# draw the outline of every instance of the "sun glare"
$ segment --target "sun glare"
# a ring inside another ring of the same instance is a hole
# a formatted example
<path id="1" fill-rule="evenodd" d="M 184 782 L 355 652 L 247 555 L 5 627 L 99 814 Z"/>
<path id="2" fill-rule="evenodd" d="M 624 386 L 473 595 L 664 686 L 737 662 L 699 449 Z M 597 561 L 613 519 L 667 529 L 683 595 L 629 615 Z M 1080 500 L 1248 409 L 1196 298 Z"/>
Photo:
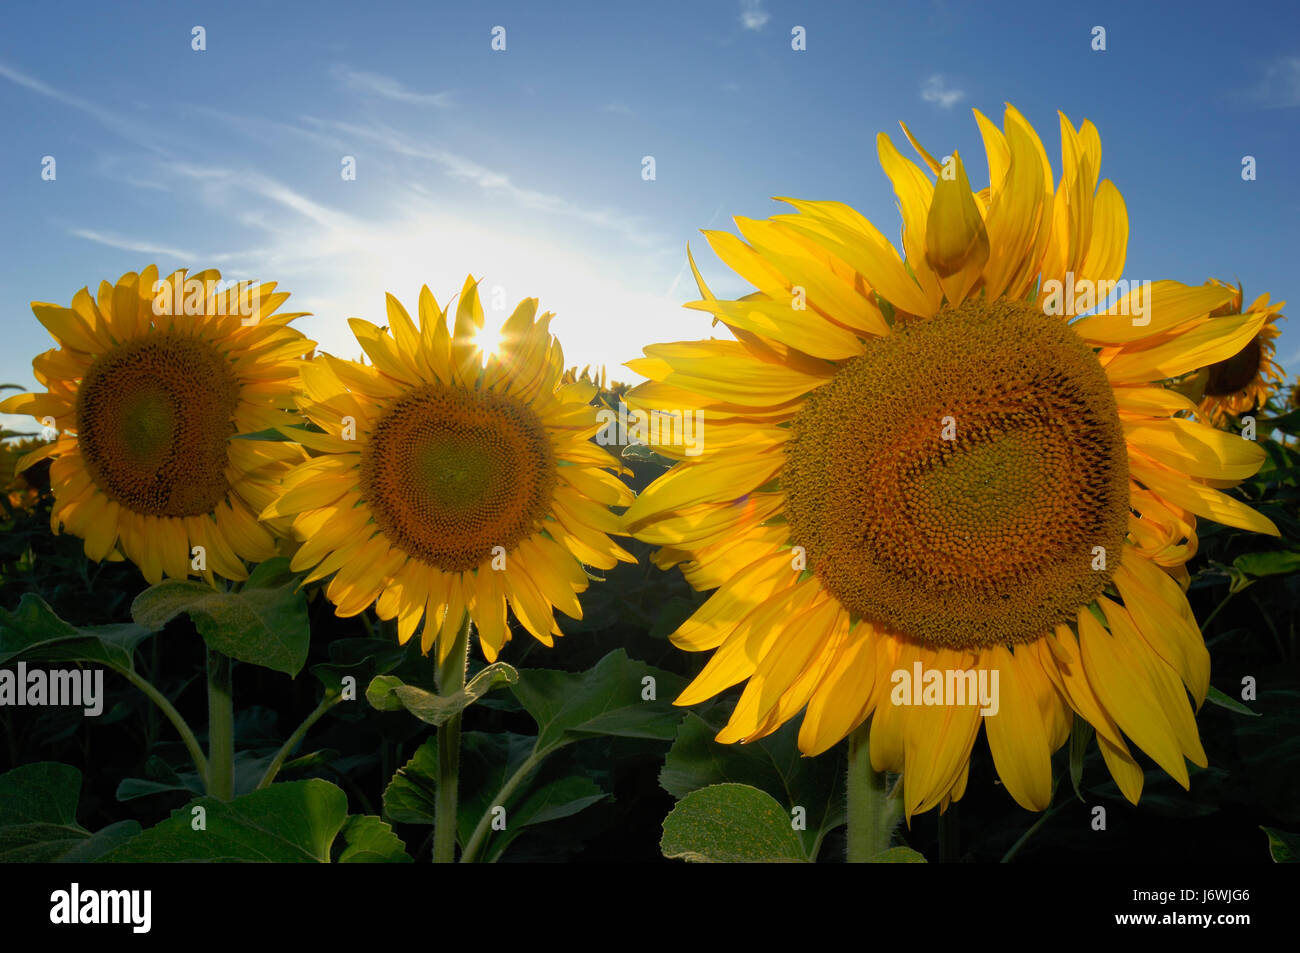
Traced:
<path id="1" fill-rule="evenodd" d="M 483 326 L 474 337 L 474 343 L 480 349 L 482 361 L 486 362 L 488 356 L 496 353 L 501 344 L 501 326 L 503 322 L 493 320 L 489 317 Z"/>

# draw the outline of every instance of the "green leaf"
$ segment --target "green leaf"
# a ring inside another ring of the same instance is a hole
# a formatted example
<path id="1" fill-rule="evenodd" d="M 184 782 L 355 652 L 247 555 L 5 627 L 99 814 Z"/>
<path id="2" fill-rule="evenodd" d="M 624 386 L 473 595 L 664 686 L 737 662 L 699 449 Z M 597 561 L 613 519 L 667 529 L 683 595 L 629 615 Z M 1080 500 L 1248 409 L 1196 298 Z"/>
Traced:
<path id="1" fill-rule="evenodd" d="M 767 793 L 745 784 L 728 783 L 711 786 L 694 791 L 678 802 L 664 822 L 661 849 L 665 857 L 698 862 L 802 862 L 806 860 L 801 840 L 791 826 L 791 816 Z"/>
<path id="2" fill-rule="evenodd" d="M 182 783 L 171 783 L 140 778 L 126 778 L 119 782 L 115 795 L 117 801 L 122 802 L 163 793 L 173 793 L 183 791 L 190 794 L 201 793 Z"/>
<path id="3" fill-rule="evenodd" d="M 338 863 L 409 863 L 413 860 L 406 852 L 404 843 L 392 830 L 391 826 L 378 817 L 365 815 L 349 816 L 341 832 L 346 845 L 339 857 Z"/>
<path id="4" fill-rule="evenodd" d="M 139 822 L 132 820 L 125 820 L 111 824 L 74 845 L 58 859 L 62 862 L 81 863 L 95 861 L 133 839 L 143 831 Z"/>
<path id="5" fill-rule="evenodd" d="M 534 737 L 510 732 L 466 732 L 461 739 L 460 766 L 460 793 L 457 821 L 459 843 L 466 845 L 481 817 L 495 806 L 502 787 L 527 759 L 533 748 Z M 425 741 L 408 762 L 397 771 L 384 793 L 384 814 L 394 822 L 429 825 L 435 824 L 439 756 L 436 736 Z M 519 790 L 501 806 L 507 809 L 507 832 L 494 832 L 479 859 L 498 856 L 504 847 L 499 838 L 513 839 L 520 827 L 559 817 L 564 806 L 554 800 L 568 792 L 571 801 L 596 795 L 590 786 L 581 790 L 561 787 L 529 805 L 534 795 Z M 575 813 L 585 805 L 575 806 L 568 813 Z"/>
<path id="6" fill-rule="evenodd" d="M 95 860 L 139 834 L 142 828 L 137 821 L 129 820 L 113 824 L 94 834 L 76 825 L 69 826 L 41 823 L 0 827 L 0 863 L 30 863 L 85 862 Z"/>
<path id="7" fill-rule="evenodd" d="M 518 806 L 507 813 L 507 828 L 492 841 L 486 858 L 491 861 L 497 861 L 512 841 L 528 827 L 571 816 L 593 805 L 609 798 L 608 794 L 588 777 L 576 775 L 557 780 L 543 786 L 533 792 Z"/>
<path id="8" fill-rule="evenodd" d="M 279 556 L 265 561 L 255 566 L 251 571 L 248 578 L 242 585 L 241 589 L 255 588 L 260 589 L 278 588 L 293 583 L 297 583 L 300 577 L 305 577 L 306 573 L 296 573 L 291 570 L 291 560 L 287 557 Z"/>
<path id="9" fill-rule="evenodd" d="M 1295 409 L 1277 418 L 1262 418 L 1257 420 L 1257 433 L 1264 434 L 1275 428 L 1289 434 L 1295 434 L 1300 428 L 1300 409 Z"/>
<path id="10" fill-rule="evenodd" d="M 30 823 L 47 823 L 59 825 L 72 825 L 76 823 L 76 814 L 81 784 L 81 772 L 75 767 L 55 762 L 41 762 L 18 767 L 0 776 L 0 827 Z"/>
<path id="11" fill-rule="evenodd" d="M 1256 712 L 1237 700 L 1211 685 L 1207 694 L 1207 700 L 1234 712 L 1254 717 L 1259 717 L 1260 713 Z"/>
<path id="12" fill-rule="evenodd" d="M 381 675 L 373 678 L 366 690 L 366 697 L 371 706 L 380 711 L 399 711 L 403 709 L 402 701 L 395 693 L 395 689 L 405 685 L 400 678 L 390 675 Z"/>
<path id="13" fill-rule="evenodd" d="M 241 861 L 252 862 L 329 862 L 331 846 L 347 821 L 347 797 L 339 787 L 318 778 L 304 781 L 278 783 L 225 802 L 209 797 L 200 798 L 173 812 L 170 817 L 99 859 L 103 862 Z M 204 808 L 205 829 L 194 830 L 196 806 Z"/>
<path id="14" fill-rule="evenodd" d="M 140 833 L 140 825 L 134 821 L 121 821 L 93 834 L 76 823 L 76 812 L 82 780 L 81 774 L 75 767 L 52 762 L 41 762 L 18 767 L 0 776 L 0 862 L 49 863 L 93 860 Z"/>
<path id="15" fill-rule="evenodd" d="M 358 638 L 354 639 L 337 639 L 329 644 L 330 662 L 314 664 L 309 670 L 324 686 L 327 692 L 342 694 L 344 677 L 350 676 L 355 679 L 354 685 L 369 685 L 377 675 L 386 674 L 399 666 L 406 657 L 406 648 L 386 640 Z"/>
<path id="16" fill-rule="evenodd" d="M 1300 835 L 1268 827 L 1260 826 L 1267 836 L 1270 855 L 1275 863 L 1295 863 L 1300 862 Z"/>
<path id="17" fill-rule="evenodd" d="M 451 695 L 443 696 L 429 692 L 415 686 L 406 685 L 394 676 L 379 676 L 372 681 L 366 692 L 367 698 L 373 707 L 385 711 L 405 709 L 427 724 L 440 726 L 488 692 L 500 686 L 516 684 L 520 675 L 514 667 L 504 662 L 497 662 L 487 666 L 478 673 L 461 689 Z"/>
<path id="18" fill-rule="evenodd" d="M 120 781 L 115 794 L 117 801 L 123 802 L 137 798 L 164 793 L 184 792 L 188 798 L 202 795 L 204 791 L 202 782 L 195 773 L 187 774 L 183 777 L 169 764 L 156 755 L 149 757 L 144 766 L 144 778 L 129 777 Z"/>
<path id="19" fill-rule="evenodd" d="M 694 712 L 688 713 L 678 729 L 676 740 L 667 755 L 659 777 L 660 785 L 676 798 L 683 798 L 692 791 L 723 782 L 740 782 L 763 790 L 785 807 L 787 816 L 794 807 L 806 808 L 806 829 L 800 833 L 806 856 L 815 859 L 825 834 L 846 822 L 844 784 L 846 767 L 844 746 L 840 745 L 815 758 L 804 757 L 797 747 L 798 727 L 788 722 L 770 736 L 742 745 L 722 745 L 713 740 L 726 714 L 710 710 L 707 719 Z"/>
<path id="20" fill-rule="evenodd" d="M 1284 550 L 1273 551 L 1248 553 L 1238 556 L 1233 562 L 1233 567 L 1250 576 L 1259 577 L 1300 572 L 1300 552 Z"/>
<path id="21" fill-rule="evenodd" d="M 436 737 L 431 737 L 420 746 L 412 758 L 395 773 L 383 794 L 384 814 L 394 822 L 416 824 L 433 824 L 435 819 L 438 770 L 438 750 Z"/>
<path id="22" fill-rule="evenodd" d="M 279 428 L 270 428 L 259 431 L 235 435 L 234 439 L 241 439 L 257 441 L 280 442 L 297 441 L 296 431 L 308 431 L 318 433 L 326 432 L 317 425 L 310 424 L 306 426 L 287 426 Z"/>
<path id="23" fill-rule="evenodd" d="M 151 587 L 138 595 L 130 608 L 136 623 L 159 630 L 177 615 L 188 613 L 209 648 L 238 660 L 296 676 L 306 662 L 310 635 L 305 594 L 296 591 L 293 580 L 281 583 L 284 571 L 276 559 L 258 567 L 242 589 L 234 592 L 219 592 L 202 583 L 189 580 L 167 580 Z M 258 585 L 259 581 L 276 585 Z"/>
<path id="24" fill-rule="evenodd" d="M 121 670 L 132 670 L 134 648 L 157 628 L 140 625 L 123 624 L 78 628 L 59 618 L 47 603 L 35 594 L 26 593 L 13 613 L 0 608 L 0 664 L 20 660 L 59 661 L 79 661 L 103 664 Z"/>
<path id="25" fill-rule="evenodd" d="M 924 855 L 910 848 L 903 846 L 890 848 L 870 858 L 870 863 L 927 863 Z"/>
<path id="26" fill-rule="evenodd" d="M 529 780 L 525 780 L 511 796 L 502 801 L 501 794 L 504 785 L 525 763 L 534 752 L 536 740 L 533 736 L 504 731 L 500 732 L 468 732 L 462 735 L 460 770 L 460 800 L 457 820 L 459 840 L 462 845 L 468 844 L 480 819 L 498 805 L 507 809 L 507 832 L 512 814 L 520 798 L 527 795 Z M 479 859 L 491 848 L 492 840 L 502 832 L 491 832 Z"/>
<path id="27" fill-rule="evenodd" d="M 287 442 L 289 438 L 285 436 L 278 430 L 274 428 L 270 428 L 259 431 L 236 435 L 231 439 L 240 439 L 256 441 Z"/>
<path id="28" fill-rule="evenodd" d="M 660 605 L 655 620 L 648 630 L 649 637 L 665 639 L 693 614 L 698 607 L 695 601 L 679 596 L 671 596 Z"/>
<path id="29" fill-rule="evenodd" d="M 565 744 L 584 738 L 602 735 L 671 740 L 684 713 L 670 704 L 684 686 L 684 680 L 673 674 L 630 659 L 622 648 L 609 653 L 592 668 L 578 673 L 541 669 L 524 670 L 512 688 L 517 699 L 539 725 L 536 752 L 540 757 Z M 651 686 L 654 691 L 654 700 L 643 698 Z"/>
<path id="30" fill-rule="evenodd" d="M 644 462 L 665 468 L 671 467 L 675 461 L 658 453 L 646 445 L 636 444 L 628 444 L 623 447 L 621 455 L 622 459 L 638 462 Z"/>

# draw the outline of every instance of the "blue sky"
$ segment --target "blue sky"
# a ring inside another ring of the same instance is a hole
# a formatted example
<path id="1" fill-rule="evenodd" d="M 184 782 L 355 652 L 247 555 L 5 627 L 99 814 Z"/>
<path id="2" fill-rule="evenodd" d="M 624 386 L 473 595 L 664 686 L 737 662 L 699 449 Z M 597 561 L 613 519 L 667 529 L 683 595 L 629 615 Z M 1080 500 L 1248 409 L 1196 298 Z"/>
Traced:
<path id="1" fill-rule="evenodd" d="M 1058 111 L 1097 123 L 1105 150 L 1101 174 L 1120 187 L 1131 219 L 1126 277 L 1200 282 L 1213 275 L 1300 305 L 1300 169 L 1300 8 L 1294 3 L 1093 3 L 1046 12 L 1037 3 L 782 3 L 775 0 L 659 0 L 654 3 L 171 3 L 7 5 L 0 42 L 0 222 L 0 317 L 5 330 L 0 380 L 33 386 L 29 359 L 51 343 L 29 310 L 32 299 L 67 304 L 78 289 L 141 267 L 219 267 L 226 277 L 278 280 L 296 309 L 315 312 L 298 325 L 334 354 L 357 356 L 345 319 L 355 314 L 383 323 L 385 290 L 412 304 L 423 282 L 445 301 L 469 273 L 503 289 L 508 311 L 520 297 L 539 296 L 572 364 L 607 364 L 612 376 L 648 342 L 709 337 L 709 318 L 679 307 L 697 295 L 684 265 L 688 240 L 716 293 L 749 290 L 712 256 L 697 230 L 783 211 L 771 195 L 845 200 L 897 241 L 899 222 L 893 192 L 876 159 L 875 135 L 883 129 L 908 153 L 896 122 L 903 119 L 936 156 L 960 150 L 978 188 L 988 181 L 972 106 L 1001 123 L 1003 102 L 1014 103 L 1039 130 L 1059 175 Z M 1293 375 L 1300 366 L 1300 331 L 1285 330 L 1277 356 Z M 1240 178 L 1244 155 L 1256 156 L 1258 180 Z M 1089 48 L 1096 25 L 1106 27 L 1106 52 Z M 356 157 L 356 181 L 340 177 L 344 155 Z M 806 28 L 807 50 L 790 49 L 795 25 Z M 56 157 L 57 179 L 40 178 L 45 155 Z M 505 27 L 506 50 L 490 49 L 494 26 Z M 206 30 L 206 51 L 190 48 L 195 25 Z M 655 181 L 641 178 L 645 155 L 655 157 Z"/>

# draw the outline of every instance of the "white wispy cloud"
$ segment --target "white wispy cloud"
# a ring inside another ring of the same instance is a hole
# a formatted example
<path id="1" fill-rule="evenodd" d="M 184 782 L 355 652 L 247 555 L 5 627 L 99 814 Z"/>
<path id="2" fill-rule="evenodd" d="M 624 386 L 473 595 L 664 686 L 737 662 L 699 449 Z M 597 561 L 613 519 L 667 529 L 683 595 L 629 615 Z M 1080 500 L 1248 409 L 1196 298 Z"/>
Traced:
<path id="1" fill-rule="evenodd" d="M 365 94 L 373 95 L 403 103 L 422 106 L 445 107 L 452 105 L 452 95 L 446 92 L 428 93 L 411 90 L 395 78 L 376 73 L 357 70 L 342 65 L 332 68 L 331 73 L 345 88 Z"/>
<path id="2" fill-rule="evenodd" d="M 430 161 L 454 178 L 469 182 L 484 190 L 504 196 L 524 208 L 565 216 L 596 226 L 613 230 L 636 244 L 652 244 L 662 240 L 662 236 L 650 232 L 643 219 L 606 208 L 599 208 L 573 202 L 559 195 L 517 185 L 507 174 L 484 166 L 474 160 L 434 145 L 416 140 L 381 124 L 362 125 L 303 116 L 305 121 L 319 128 L 331 129 L 338 133 L 371 142 L 398 155 Z"/>
<path id="3" fill-rule="evenodd" d="M 185 162 L 174 162 L 166 165 L 166 170 L 192 181 L 202 190 L 207 190 L 210 202 L 230 203 L 232 210 L 257 211 L 245 200 L 241 206 L 238 192 L 259 200 L 272 202 L 321 227 L 342 230 L 356 225 L 351 217 L 313 200 L 265 174 L 251 170 L 209 166 Z M 255 216 L 240 219 L 250 223 L 262 223 L 264 219 Z"/>
<path id="4" fill-rule="evenodd" d="M 620 102 L 612 102 L 604 105 L 600 108 L 601 112 L 609 113 L 626 116 L 633 116 L 633 111 L 627 104 Z"/>
<path id="5" fill-rule="evenodd" d="M 468 272 L 484 280 L 484 295 L 504 285 L 509 307 L 525 296 L 538 296 L 544 309 L 555 311 L 568 363 L 606 365 L 614 376 L 635 377 L 612 363 L 635 355 L 645 327 L 655 327 L 669 340 L 690 338 L 696 317 L 671 300 L 679 285 L 668 281 L 680 267 L 680 251 L 644 217 L 597 205 L 581 193 L 569 196 L 528 186 L 526 171 L 508 174 L 422 136 L 362 118 L 351 122 L 295 117 L 268 118 L 204 108 L 200 115 L 261 146 L 258 150 L 199 150 L 173 135 L 162 115 L 128 117 L 1 64 L 0 76 L 39 96 L 65 103 L 142 145 L 167 144 L 168 148 L 121 158 L 100 157 L 100 171 L 109 181 L 165 189 L 177 197 L 176 221 L 192 223 L 184 232 L 160 232 L 145 219 L 65 222 L 70 238 L 118 250 L 131 268 L 146 256 L 165 267 L 218 265 L 227 278 L 274 279 L 293 294 L 291 308 L 314 313 L 303 320 L 304 330 L 326 350 L 349 358 L 360 350 L 343 317 L 357 314 L 383 321 L 383 291 L 390 290 L 409 302 L 427 282 L 442 302 L 455 295 Z M 259 165 L 274 141 L 302 145 L 340 155 L 368 148 L 365 203 L 344 206 L 343 192 L 300 187 L 278 167 Z M 123 118 L 136 121 L 124 131 Z"/>
<path id="6" fill-rule="evenodd" d="M 1248 91 L 1247 99 L 1257 105 L 1266 108 L 1291 108 L 1300 106 L 1300 56 L 1293 55 L 1279 57 L 1268 63 L 1259 82 Z"/>
<path id="7" fill-rule="evenodd" d="M 942 74 L 933 74 L 924 81 L 921 88 L 921 97 L 924 101 L 935 104 L 947 110 L 965 97 L 965 91 L 950 87 Z"/>
<path id="8" fill-rule="evenodd" d="M 126 115 L 104 107 L 85 99 L 65 92 L 0 61 L 0 77 L 38 94 L 85 113 L 117 135 L 158 154 L 168 154 L 168 150 L 160 144 L 160 138 L 152 128 Z"/>
<path id="9" fill-rule="evenodd" d="M 69 231 L 74 236 L 113 248 L 136 253 L 177 259 L 187 263 L 195 261 L 196 257 L 192 252 L 144 241 L 140 241 L 88 229 L 74 228 Z"/>
<path id="10" fill-rule="evenodd" d="M 760 31 L 770 18 L 769 13 L 763 9 L 762 0 L 741 0 L 740 22 L 743 28 L 754 31 Z"/>

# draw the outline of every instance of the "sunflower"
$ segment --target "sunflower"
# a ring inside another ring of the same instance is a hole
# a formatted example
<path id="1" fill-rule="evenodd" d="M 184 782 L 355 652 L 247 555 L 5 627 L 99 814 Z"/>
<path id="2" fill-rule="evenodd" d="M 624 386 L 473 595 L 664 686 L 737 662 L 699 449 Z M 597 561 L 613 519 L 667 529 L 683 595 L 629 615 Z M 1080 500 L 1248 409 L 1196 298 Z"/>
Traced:
<path id="1" fill-rule="evenodd" d="M 268 430 L 293 419 L 289 415 L 298 360 L 313 344 L 288 323 L 301 314 L 275 312 L 289 294 L 275 291 L 275 284 L 226 286 L 216 269 L 190 274 L 179 270 L 160 283 L 155 265 L 138 274 L 126 273 L 114 284 L 101 282 L 96 300 L 84 287 L 67 307 L 33 302 L 34 314 L 61 345 L 33 359 L 34 374 L 47 392 L 17 395 L 0 403 L 0 412 L 30 414 L 58 433 L 54 441 L 18 461 L 19 472 L 48 456 L 54 503 L 50 522 L 84 539 L 85 556 L 95 561 L 130 559 L 150 583 L 191 574 L 239 580 L 248 578 L 243 560 L 258 562 L 276 555 L 276 538 L 255 516 L 274 498 L 274 489 L 288 465 L 304 458 L 302 449 L 286 443 L 232 438 Z"/>
<path id="2" fill-rule="evenodd" d="M 629 505 L 633 494 L 615 475 L 619 462 L 589 440 L 600 429 L 591 381 L 563 381 L 563 351 L 548 329 L 552 314 L 537 315 L 537 299 L 524 299 L 503 326 L 497 352 L 486 356 L 473 342 L 485 319 L 473 279 L 464 284 L 452 328 L 427 287 L 420 292 L 418 329 L 396 297 L 386 297 L 389 332 L 356 317 L 349 322 L 371 365 L 324 356 L 302 367 L 300 410 L 315 428 L 285 430 L 319 454 L 287 475 L 279 497 L 263 515 L 292 517 L 294 531 L 304 542 L 291 563 L 295 571 L 311 569 L 307 582 L 334 574 L 325 591 L 340 617 L 353 616 L 373 603 L 380 618 L 396 618 L 399 641 L 408 641 L 425 618 L 421 647 L 427 654 L 436 641 L 441 663 L 450 651 L 466 611 L 473 619 L 484 655 L 492 662 L 510 636 L 505 606 L 532 635 L 549 647 L 560 633 L 552 609 L 581 619 L 578 594 L 589 584 L 584 564 L 604 569 L 635 558 L 608 537 L 620 527 L 608 505 Z"/>
<path id="3" fill-rule="evenodd" d="M 1057 186 L 1038 134 L 1008 105 L 1002 130 L 976 111 L 992 174 L 989 188 L 972 194 L 959 155 L 936 161 L 904 128 L 926 169 L 901 156 L 887 135 L 878 136 L 879 159 L 894 185 L 903 219 L 902 258 L 870 222 L 843 203 L 785 199 L 796 211 L 763 221 L 735 219 L 742 236 L 704 232 L 716 254 L 758 290 L 737 300 L 715 299 L 690 259 L 703 300 L 688 305 L 724 323 L 732 338 L 654 345 L 628 366 L 648 379 L 628 399 L 640 407 L 696 410 L 707 424 L 704 454 L 657 448 L 680 461 L 639 495 L 623 517 L 632 535 L 661 547 L 653 558 L 663 568 L 680 564 L 694 588 L 717 590 L 671 637 L 681 649 L 714 653 L 676 703 L 689 706 L 746 681 L 720 743 L 761 739 L 804 709 L 798 744 L 808 756 L 823 752 L 870 718 L 868 751 L 875 771 L 902 772 L 906 817 L 960 798 L 981 723 L 1004 787 L 1026 809 L 1043 810 L 1052 796 L 1050 756 L 1068 738 L 1073 712 L 1092 724 L 1108 767 L 1126 797 L 1136 802 L 1144 778 L 1131 743 L 1187 787 L 1187 761 L 1206 764 L 1193 715 L 1208 693 L 1209 657 L 1177 576 L 1195 549 L 1195 516 L 1274 534 L 1270 521 L 1218 490 L 1253 474 L 1265 456 L 1257 445 L 1187 419 L 1195 405 L 1156 383 L 1232 355 L 1259 332 L 1268 316 L 1257 312 L 1200 321 L 1231 298 L 1229 289 L 1162 282 L 1115 287 L 1125 259 L 1128 225 L 1124 201 L 1112 183 L 1098 180 L 1101 141 L 1091 122 L 1076 128 L 1061 115 L 1063 174 Z M 919 672 L 929 697 L 936 671 L 944 682 L 939 704 L 919 704 L 899 687 Z M 996 687 L 995 705 L 962 703 L 963 692 L 985 682 Z"/>
<path id="4" fill-rule="evenodd" d="M 30 513 L 36 510 L 42 495 L 41 488 L 41 479 L 38 471 L 17 466 L 23 459 L 48 442 L 38 438 L 22 438 L 0 442 L 0 456 L 7 465 L 4 472 L 12 474 L 11 480 L 0 491 L 7 505 L 6 516 L 11 516 L 16 511 L 20 510 Z"/>
<path id="5" fill-rule="evenodd" d="M 1199 405 L 1200 415 L 1217 426 L 1222 426 L 1228 416 L 1238 417 L 1264 406 L 1271 394 L 1281 386 L 1285 374 L 1275 360 L 1275 339 L 1281 334 L 1276 323 L 1286 302 L 1269 304 L 1269 294 L 1263 294 L 1252 303 L 1245 313 L 1266 314 L 1266 319 L 1258 334 L 1236 353 L 1212 364 L 1203 371 L 1203 395 Z M 1223 282 L 1212 278 L 1211 283 L 1232 290 L 1231 301 L 1213 311 L 1207 320 L 1242 314 L 1243 292 L 1239 284 L 1235 289 Z"/>

